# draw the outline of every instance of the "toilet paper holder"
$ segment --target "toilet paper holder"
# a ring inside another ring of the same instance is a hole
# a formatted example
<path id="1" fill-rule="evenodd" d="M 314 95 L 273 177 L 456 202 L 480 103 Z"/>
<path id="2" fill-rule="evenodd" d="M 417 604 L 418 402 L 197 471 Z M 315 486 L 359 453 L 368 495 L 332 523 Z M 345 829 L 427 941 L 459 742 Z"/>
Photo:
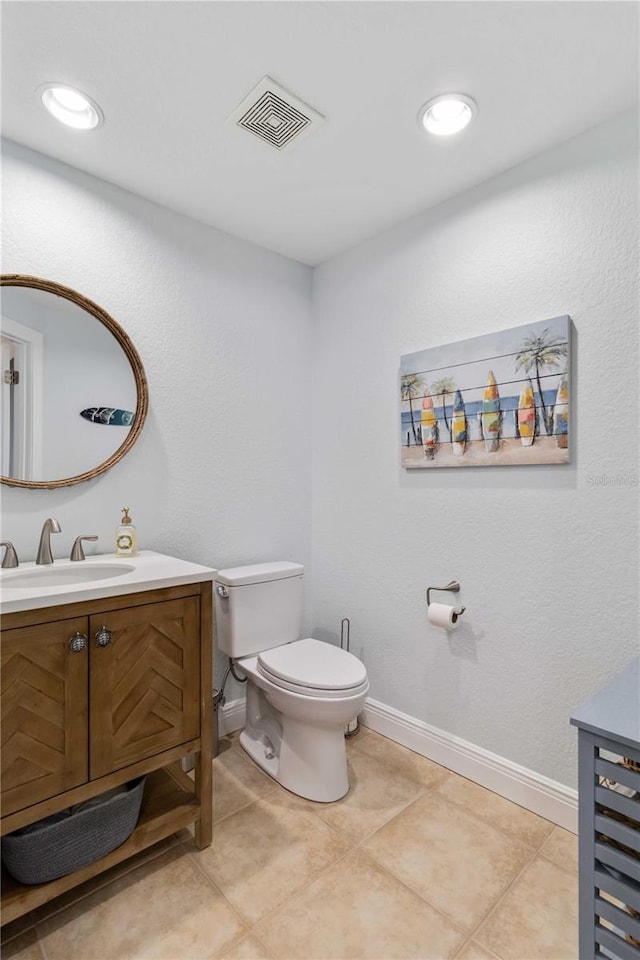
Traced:
<path id="1" fill-rule="evenodd" d="M 456 593 L 460 591 L 460 582 L 453 580 L 448 584 L 442 588 L 436 587 L 428 587 L 426 591 L 427 606 L 431 604 L 430 593 L 433 591 L 444 592 L 444 591 Z M 462 606 L 457 612 L 458 617 L 464 613 L 466 607 Z"/>

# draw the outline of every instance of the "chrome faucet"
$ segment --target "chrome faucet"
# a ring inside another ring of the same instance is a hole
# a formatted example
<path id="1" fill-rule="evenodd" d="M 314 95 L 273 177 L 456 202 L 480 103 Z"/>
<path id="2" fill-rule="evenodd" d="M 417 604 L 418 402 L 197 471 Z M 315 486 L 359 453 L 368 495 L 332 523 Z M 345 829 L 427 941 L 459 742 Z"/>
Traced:
<path id="1" fill-rule="evenodd" d="M 51 533 L 58 533 L 62 531 L 58 522 L 55 518 L 48 518 L 44 523 L 41 534 L 39 546 L 36 560 L 36 564 L 52 564 L 54 560 L 51 549 L 50 537 Z"/>
<path id="2" fill-rule="evenodd" d="M 8 541 L 0 541 L 0 547 L 4 547 L 6 548 L 4 556 L 1 564 L 2 568 L 13 568 L 18 567 L 19 563 L 15 549 L 12 543 Z"/>

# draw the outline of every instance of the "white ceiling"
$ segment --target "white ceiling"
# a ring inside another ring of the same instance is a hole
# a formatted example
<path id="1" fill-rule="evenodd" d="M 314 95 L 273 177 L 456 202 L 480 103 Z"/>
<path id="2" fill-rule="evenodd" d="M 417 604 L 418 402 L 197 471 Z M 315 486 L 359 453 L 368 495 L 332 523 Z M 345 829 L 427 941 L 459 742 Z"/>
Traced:
<path id="1" fill-rule="evenodd" d="M 197 219 L 308 264 L 316 264 L 613 115 L 635 106 L 638 89 L 638 5 L 634 2 L 550 2 L 354 0 L 284 0 L 225 0 L 22 2 L 2 3 L 2 128 L 7 137 Z M 264 75 L 269 75 L 327 118 L 317 130 L 282 154 L 225 119 Z M 105 126 L 88 134 L 62 127 L 45 113 L 36 95 L 37 86 L 50 79 L 75 85 L 93 97 L 105 111 Z M 475 97 L 480 111 L 472 126 L 452 139 L 429 138 L 419 130 L 415 117 L 423 101 L 452 89 Z"/>

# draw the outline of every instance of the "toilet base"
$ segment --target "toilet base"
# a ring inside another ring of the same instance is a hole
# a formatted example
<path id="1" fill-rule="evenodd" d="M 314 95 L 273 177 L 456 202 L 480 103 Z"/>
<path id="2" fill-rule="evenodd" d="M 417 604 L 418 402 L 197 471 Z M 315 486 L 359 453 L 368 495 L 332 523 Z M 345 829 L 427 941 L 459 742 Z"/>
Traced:
<path id="1" fill-rule="evenodd" d="M 349 790 L 344 733 L 342 728 L 336 731 L 313 728 L 299 729 L 305 725 L 288 723 L 285 717 L 282 738 L 279 745 L 279 755 L 275 754 L 273 742 L 258 729 L 244 729 L 239 736 L 240 744 L 247 754 L 270 776 L 283 787 L 300 797 L 318 802 L 333 802 L 345 796 Z"/>
<path id="2" fill-rule="evenodd" d="M 283 692 L 272 687 L 267 691 L 259 688 L 249 673 L 246 692 L 246 724 L 240 736 L 240 744 L 247 754 L 270 776 L 284 787 L 300 797 L 319 802 L 332 802 L 344 796 L 349 790 L 344 732 L 345 723 L 343 711 L 336 718 L 328 700 L 307 701 L 287 691 Z M 354 709 L 361 708 L 361 701 L 356 701 Z M 351 707 L 347 704 L 346 713 L 350 713 Z M 288 709 L 286 714 L 282 711 L 283 706 Z"/>
<path id="3" fill-rule="evenodd" d="M 278 765 L 279 759 L 270 749 L 268 743 L 262 738 L 251 736 L 245 728 L 240 734 L 239 741 L 241 746 L 244 750 L 268 775 L 277 780 Z"/>

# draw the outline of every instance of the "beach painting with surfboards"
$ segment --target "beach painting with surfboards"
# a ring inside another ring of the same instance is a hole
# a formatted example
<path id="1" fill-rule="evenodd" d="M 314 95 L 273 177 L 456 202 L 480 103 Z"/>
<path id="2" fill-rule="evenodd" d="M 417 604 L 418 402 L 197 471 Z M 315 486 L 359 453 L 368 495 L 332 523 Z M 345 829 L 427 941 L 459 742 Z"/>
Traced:
<path id="1" fill-rule="evenodd" d="M 416 468 L 569 463 L 570 399 L 570 317 L 565 315 L 457 342 L 422 350 L 401 357 L 399 390 L 400 398 L 401 465 L 408 468 Z"/>

